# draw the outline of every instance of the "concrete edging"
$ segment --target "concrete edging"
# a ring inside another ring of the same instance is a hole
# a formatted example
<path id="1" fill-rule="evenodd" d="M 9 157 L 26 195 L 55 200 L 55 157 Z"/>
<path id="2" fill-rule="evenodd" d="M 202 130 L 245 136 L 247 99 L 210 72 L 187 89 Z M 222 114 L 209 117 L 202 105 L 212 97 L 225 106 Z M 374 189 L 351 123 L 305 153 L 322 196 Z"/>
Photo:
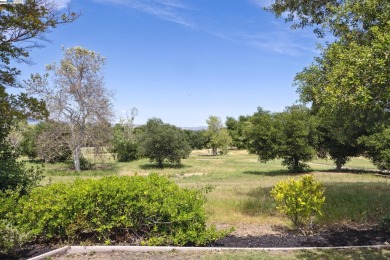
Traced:
<path id="1" fill-rule="evenodd" d="M 390 245 L 369 245 L 367 246 L 349 246 L 327 247 L 296 247 L 274 248 L 250 248 L 228 247 L 185 247 L 163 246 L 68 246 L 43 254 L 29 259 L 32 260 L 37 260 L 44 259 L 51 256 L 66 254 L 70 255 L 75 254 L 99 253 L 108 252 L 118 251 L 137 252 L 166 252 L 174 250 L 177 251 L 211 251 L 240 250 L 247 251 L 251 250 L 256 251 L 283 251 L 306 250 L 319 250 L 342 249 L 350 249 L 373 248 L 390 248 Z"/>
<path id="2" fill-rule="evenodd" d="M 64 246 L 64 247 L 51 251 L 35 257 L 31 258 L 28 259 L 31 260 L 39 260 L 54 256 L 63 255 L 63 254 L 67 254 L 67 251 L 72 247 L 70 246 Z"/>

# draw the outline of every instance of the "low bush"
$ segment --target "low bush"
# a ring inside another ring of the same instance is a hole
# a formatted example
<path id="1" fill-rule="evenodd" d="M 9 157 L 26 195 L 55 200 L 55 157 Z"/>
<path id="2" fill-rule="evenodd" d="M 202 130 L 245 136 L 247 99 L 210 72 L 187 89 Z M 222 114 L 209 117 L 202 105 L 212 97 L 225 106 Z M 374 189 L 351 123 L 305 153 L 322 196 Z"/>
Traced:
<path id="1" fill-rule="evenodd" d="M 29 238 L 29 234 L 19 230 L 19 229 L 7 221 L 2 219 L 0 219 L 0 253 L 2 253 L 6 255 L 12 255 L 16 249 L 20 248 L 23 244 L 27 242 Z"/>
<path id="2" fill-rule="evenodd" d="M 18 225 L 39 239 L 48 241 L 52 240 L 73 242 L 82 240 L 82 238 L 97 238 L 101 242 L 110 243 L 114 241 L 119 242 L 137 243 L 153 245 L 204 245 L 226 235 L 229 231 L 217 231 L 215 227 L 207 227 L 204 207 L 205 197 L 200 191 L 184 189 L 167 179 L 154 174 L 146 178 L 138 176 L 128 177 L 107 177 L 96 180 L 76 180 L 73 184 L 58 183 L 34 189 L 29 196 L 20 199 L 20 209 L 17 217 Z"/>
<path id="3" fill-rule="evenodd" d="M 277 205 L 277 209 L 286 214 L 296 227 L 305 234 L 305 231 L 312 228 L 313 219 L 316 214 L 322 214 L 321 211 L 322 206 L 325 200 L 323 186 L 322 188 L 322 183 L 315 181 L 311 175 L 306 175 L 299 179 L 300 180 L 289 179 L 285 181 L 281 181 L 277 183 L 270 193 L 272 197 L 276 200 Z"/>
<path id="4" fill-rule="evenodd" d="M 386 232 L 390 232 L 390 215 L 387 215 L 383 217 L 379 222 L 379 227 L 386 231 Z"/>
<path id="5" fill-rule="evenodd" d="M 138 160 L 139 157 L 138 146 L 135 142 L 131 141 L 127 141 L 129 142 L 121 142 L 115 143 L 113 148 L 111 151 L 114 155 L 115 159 L 119 162 L 129 162 L 133 161 Z"/>
<path id="6" fill-rule="evenodd" d="M 93 169 L 94 165 L 94 163 L 90 162 L 88 159 L 83 156 L 82 156 L 79 158 L 80 162 L 80 170 L 84 171 Z M 68 159 L 67 164 L 69 168 L 70 169 L 75 170 L 75 168 L 73 160 L 69 160 Z"/>
<path id="7" fill-rule="evenodd" d="M 28 233 L 23 232 L 15 226 L 14 219 L 15 221 L 15 214 L 17 210 L 18 201 L 21 195 L 21 188 L 13 190 L 0 191 L 0 253 L 7 255 L 11 255 L 17 248 L 21 247 L 24 243 L 28 241 Z"/>

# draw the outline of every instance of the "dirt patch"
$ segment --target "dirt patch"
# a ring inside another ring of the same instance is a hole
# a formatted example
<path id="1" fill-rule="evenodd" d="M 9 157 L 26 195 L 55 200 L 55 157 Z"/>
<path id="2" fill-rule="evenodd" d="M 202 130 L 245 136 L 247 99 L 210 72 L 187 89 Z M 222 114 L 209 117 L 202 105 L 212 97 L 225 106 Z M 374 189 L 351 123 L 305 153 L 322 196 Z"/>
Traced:
<path id="1" fill-rule="evenodd" d="M 147 172 L 142 172 L 142 171 L 140 172 L 136 171 L 138 172 L 128 171 L 120 171 L 119 174 L 121 176 L 137 176 L 135 175 L 142 176 L 147 176 L 150 174 Z"/>
<path id="2" fill-rule="evenodd" d="M 176 174 L 176 177 L 179 178 L 183 178 L 195 176 L 203 176 L 207 174 L 200 172 L 195 172 L 193 173 L 188 173 L 180 174 Z"/>

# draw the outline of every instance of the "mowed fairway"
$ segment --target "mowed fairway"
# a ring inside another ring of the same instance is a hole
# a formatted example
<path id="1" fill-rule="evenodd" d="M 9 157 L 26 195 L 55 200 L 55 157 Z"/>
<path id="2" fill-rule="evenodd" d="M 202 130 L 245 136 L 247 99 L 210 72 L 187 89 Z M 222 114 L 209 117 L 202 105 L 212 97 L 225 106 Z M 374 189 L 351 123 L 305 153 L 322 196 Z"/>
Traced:
<path id="1" fill-rule="evenodd" d="M 44 184 L 61 181 L 73 181 L 77 178 L 96 178 L 109 175 L 147 175 L 151 173 L 157 173 L 173 180 L 182 187 L 203 189 L 207 197 L 206 208 L 209 218 L 209 223 L 224 226 L 234 226 L 241 232 L 252 234 L 272 233 L 275 226 L 289 226 L 290 222 L 275 209 L 274 203 L 269 194 L 270 189 L 279 181 L 288 178 L 296 178 L 303 174 L 291 174 L 282 166 L 280 160 L 272 161 L 265 164 L 258 162 L 257 157 L 241 150 L 230 151 L 228 155 L 212 157 L 206 149 L 201 151 L 193 151 L 189 158 L 182 160 L 182 166 L 173 166 L 167 165 L 162 169 L 158 168 L 146 159 L 128 163 L 116 163 L 107 153 L 104 160 L 95 159 L 97 170 L 84 171 L 79 174 L 65 169 L 65 165 L 47 165 Z M 345 167 L 354 170 L 350 172 L 335 173 L 332 161 L 316 160 L 310 163 L 312 170 L 309 174 L 313 174 L 316 179 L 324 183 L 325 189 L 326 202 L 323 215 L 316 221 L 321 224 L 359 224 L 376 223 L 383 217 L 390 212 L 390 196 L 388 196 L 390 180 L 375 176 L 374 167 L 366 158 L 354 158 Z"/>

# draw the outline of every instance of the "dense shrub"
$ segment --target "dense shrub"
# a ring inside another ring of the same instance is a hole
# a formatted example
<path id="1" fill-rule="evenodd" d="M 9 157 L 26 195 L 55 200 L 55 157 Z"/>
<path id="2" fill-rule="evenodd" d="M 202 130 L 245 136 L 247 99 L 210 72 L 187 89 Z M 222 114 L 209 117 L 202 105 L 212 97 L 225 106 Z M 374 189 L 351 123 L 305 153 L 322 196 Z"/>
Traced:
<path id="1" fill-rule="evenodd" d="M 58 183 L 33 190 L 29 197 L 22 199 L 20 203 L 21 208 L 17 216 L 20 227 L 42 240 L 76 241 L 83 237 L 97 237 L 99 241 L 108 243 L 112 241 L 141 242 L 145 244 L 158 245 L 185 245 L 189 244 L 200 245 L 206 244 L 227 234 L 227 231 L 216 231 L 215 227 L 207 228 L 205 211 L 203 207 L 205 200 L 204 195 L 198 191 L 180 188 L 174 183 L 162 177 L 152 175 L 146 178 L 137 176 L 129 177 L 108 177 L 97 180 L 76 180 L 73 184 Z"/>
<path id="2" fill-rule="evenodd" d="M 23 232 L 15 226 L 14 220 L 15 214 L 17 210 L 18 201 L 20 197 L 21 192 L 20 187 L 19 189 L 13 190 L 0 191 L 0 252 L 7 255 L 12 254 L 14 250 L 22 246 L 29 239 L 28 233 Z"/>
<path id="3" fill-rule="evenodd" d="M 24 163 L 17 160 L 18 154 L 12 150 L 10 146 L 5 143 L 0 144 L 0 191 L 4 191 L 8 189 L 15 189 L 20 188 L 19 190 L 23 193 L 25 193 L 31 188 L 37 185 L 43 177 L 43 173 L 40 167 L 33 168 L 35 167 L 26 168 L 26 166 Z"/>
<path id="4" fill-rule="evenodd" d="M 92 170 L 94 168 L 95 164 L 83 156 L 80 156 L 79 161 L 80 159 L 80 170 L 84 171 L 87 170 Z M 75 168 L 73 160 L 68 160 L 66 163 L 71 170 L 75 170 Z"/>
<path id="5" fill-rule="evenodd" d="M 6 220 L 0 219 L 0 253 L 2 253 L 8 255 L 12 255 L 16 249 L 21 247 L 23 244 L 27 242 L 29 237 L 28 233 L 23 232 Z"/>
<path id="6" fill-rule="evenodd" d="M 365 136 L 360 138 L 360 142 L 366 146 L 366 155 L 372 162 L 375 165 L 381 170 L 390 170 L 390 128 L 385 128 L 382 132 L 376 133 L 370 136 Z"/>
<path id="7" fill-rule="evenodd" d="M 386 231 L 386 232 L 390 232 L 390 215 L 387 215 L 383 217 L 379 222 L 379 227 Z"/>
<path id="8" fill-rule="evenodd" d="M 276 201 L 277 205 L 277 209 L 286 214 L 288 218 L 292 221 L 294 225 L 298 228 L 305 234 L 305 229 L 310 229 L 312 226 L 312 221 L 316 214 L 322 214 L 321 211 L 322 206 L 325 200 L 323 186 L 322 188 L 322 183 L 315 181 L 311 175 L 306 175 L 298 180 L 290 179 L 278 182 L 271 191 L 271 195 Z"/>
<path id="9" fill-rule="evenodd" d="M 128 142 L 122 141 L 124 142 L 120 142 L 114 143 L 113 147 L 111 151 L 114 155 L 115 159 L 120 162 L 128 162 L 137 160 L 139 158 L 138 145 L 133 141 L 126 141 Z"/>

